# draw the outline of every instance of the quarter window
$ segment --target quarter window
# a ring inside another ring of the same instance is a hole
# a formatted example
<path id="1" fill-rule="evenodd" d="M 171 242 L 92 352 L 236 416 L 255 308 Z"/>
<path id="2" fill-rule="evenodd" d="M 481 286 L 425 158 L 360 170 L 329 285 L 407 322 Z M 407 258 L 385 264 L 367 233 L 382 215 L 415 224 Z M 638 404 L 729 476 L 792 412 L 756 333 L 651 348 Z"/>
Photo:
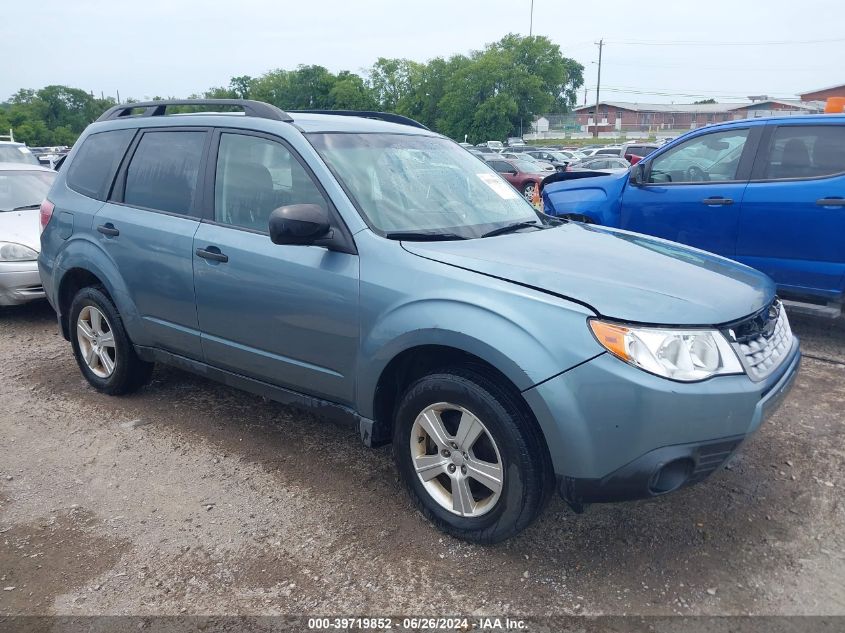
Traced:
<path id="1" fill-rule="evenodd" d="M 765 179 L 787 179 L 821 177 L 845 172 L 845 126 L 824 125 L 826 126 L 779 126 L 773 135 L 766 166 Z"/>
<path id="2" fill-rule="evenodd" d="M 327 210 L 326 200 L 305 169 L 286 146 L 280 143 L 259 137 L 237 134 L 225 133 L 221 135 L 217 161 L 215 191 L 215 220 L 222 223 L 263 232 L 267 232 L 271 212 L 278 207 L 295 204 L 316 204 Z"/>
<path id="3" fill-rule="evenodd" d="M 128 205 L 181 214 L 189 214 L 193 211 L 196 195 L 199 169 L 207 132 L 168 131 L 164 132 L 147 132 L 141 139 L 127 169 L 124 203 Z"/>
<path id="4" fill-rule="evenodd" d="M 727 131 L 710 133 L 695 137 L 667 151 L 651 161 L 649 179 L 650 183 L 690 183 L 714 181 L 718 182 L 735 181 L 739 164 L 750 129 L 733 129 Z"/>
<path id="5" fill-rule="evenodd" d="M 117 167 L 130 143 L 135 131 L 131 129 L 123 129 L 90 134 L 83 142 L 68 169 L 67 184 L 71 189 L 89 197 L 104 201 L 108 195 Z"/>

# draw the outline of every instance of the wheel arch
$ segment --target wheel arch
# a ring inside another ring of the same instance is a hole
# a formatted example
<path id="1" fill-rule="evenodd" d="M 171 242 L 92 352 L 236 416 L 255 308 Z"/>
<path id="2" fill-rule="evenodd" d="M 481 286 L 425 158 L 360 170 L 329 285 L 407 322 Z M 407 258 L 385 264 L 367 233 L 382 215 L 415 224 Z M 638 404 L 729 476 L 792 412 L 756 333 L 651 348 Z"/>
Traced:
<path id="1" fill-rule="evenodd" d="M 143 341 L 136 338 L 140 333 L 140 316 L 122 279 L 112 259 L 98 247 L 86 240 L 81 239 L 68 244 L 56 261 L 54 277 L 56 281 L 55 303 L 64 338 L 69 338 L 69 308 L 77 292 L 84 287 L 101 286 L 114 303 L 133 342 L 143 345 Z"/>

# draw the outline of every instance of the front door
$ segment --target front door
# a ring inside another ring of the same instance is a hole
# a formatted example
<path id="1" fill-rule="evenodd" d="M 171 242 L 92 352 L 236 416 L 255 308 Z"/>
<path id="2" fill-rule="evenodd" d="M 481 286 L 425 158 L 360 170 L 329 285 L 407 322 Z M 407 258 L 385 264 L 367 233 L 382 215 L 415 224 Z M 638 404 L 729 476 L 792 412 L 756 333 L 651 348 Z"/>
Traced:
<path id="1" fill-rule="evenodd" d="M 639 186 L 627 185 L 623 193 L 620 220 L 621 228 L 660 237 L 730 257 L 734 256 L 739 214 L 753 158 L 753 152 L 759 132 L 752 133 L 752 128 L 732 128 L 724 131 L 715 131 L 697 136 L 673 147 L 644 162 L 643 171 L 645 182 Z"/>
<path id="2" fill-rule="evenodd" d="M 736 258 L 770 275 L 783 291 L 830 300 L 842 295 L 845 272 L 845 125 L 838 121 L 826 121 L 822 116 L 816 125 L 783 124 L 773 128 L 763 144 L 743 202 Z"/>
<path id="3" fill-rule="evenodd" d="M 224 132 L 219 135 L 214 192 L 213 217 L 202 223 L 194 236 L 194 275 L 198 314 L 206 363 L 243 375 L 341 403 L 353 402 L 355 361 L 359 340 L 358 287 L 359 273 L 358 256 L 315 246 L 273 245 L 267 232 L 271 210 L 289 204 L 318 203 L 333 212 L 330 202 L 291 148 L 279 140 L 261 135 Z"/>

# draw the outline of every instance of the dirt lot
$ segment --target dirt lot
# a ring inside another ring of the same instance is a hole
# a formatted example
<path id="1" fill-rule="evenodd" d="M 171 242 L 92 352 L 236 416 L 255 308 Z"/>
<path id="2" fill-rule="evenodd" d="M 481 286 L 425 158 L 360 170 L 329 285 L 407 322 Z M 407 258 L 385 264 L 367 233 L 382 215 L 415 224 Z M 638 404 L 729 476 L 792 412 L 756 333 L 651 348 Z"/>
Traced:
<path id="1" fill-rule="evenodd" d="M 159 368 L 150 386 L 134 396 L 115 399 L 100 395 L 86 385 L 47 305 L 0 310 L 0 614 L 472 614 L 845 614 L 845 324 L 793 319 L 807 355 L 796 387 L 782 409 L 750 440 L 729 467 L 700 485 L 654 501 L 595 506 L 579 517 L 555 498 L 539 521 L 518 538 L 494 547 L 471 546 L 435 532 L 412 508 L 395 475 L 389 449 L 369 450 L 360 444 L 354 431 L 172 369 Z"/>

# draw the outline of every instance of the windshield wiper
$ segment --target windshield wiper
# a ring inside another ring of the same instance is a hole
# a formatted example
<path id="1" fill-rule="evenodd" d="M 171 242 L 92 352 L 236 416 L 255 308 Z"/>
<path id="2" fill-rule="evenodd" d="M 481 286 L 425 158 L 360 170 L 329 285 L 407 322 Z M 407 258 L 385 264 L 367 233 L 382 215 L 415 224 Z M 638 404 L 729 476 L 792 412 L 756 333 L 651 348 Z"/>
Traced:
<path id="1" fill-rule="evenodd" d="M 389 239 L 412 241 L 435 241 L 458 240 L 464 240 L 468 238 L 454 233 L 422 232 L 386 232 L 385 237 Z"/>
<path id="2" fill-rule="evenodd" d="M 542 228 L 543 224 L 537 224 L 536 221 L 522 221 L 497 228 L 483 234 L 480 236 L 483 238 L 491 237 L 512 232 L 529 227 Z"/>

